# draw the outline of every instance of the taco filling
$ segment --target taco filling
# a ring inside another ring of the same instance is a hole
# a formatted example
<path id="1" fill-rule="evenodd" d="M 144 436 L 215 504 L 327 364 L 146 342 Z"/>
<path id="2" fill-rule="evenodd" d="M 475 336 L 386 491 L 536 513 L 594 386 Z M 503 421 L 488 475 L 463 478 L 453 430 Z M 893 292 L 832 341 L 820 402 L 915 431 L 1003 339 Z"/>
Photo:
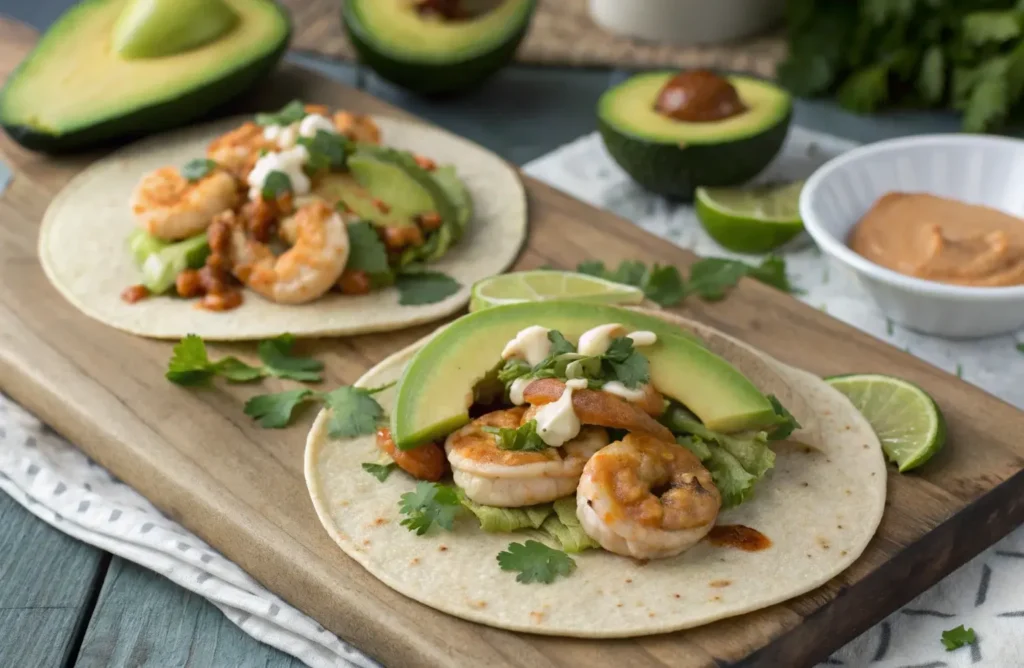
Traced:
<path id="1" fill-rule="evenodd" d="M 178 166 L 165 166 L 141 177 L 129 202 L 137 227 L 128 237 L 128 249 L 141 275 L 141 283 L 125 288 L 121 298 L 130 304 L 153 295 L 197 299 L 199 307 L 211 311 L 228 311 L 242 304 L 247 290 L 277 304 L 308 304 L 331 292 L 357 296 L 394 284 L 399 274 L 438 259 L 462 237 L 473 207 L 467 190 L 452 166 L 438 166 L 430 157 L 382 147 L 380 129 L 371 117 L 294 101 L 276 113 L 262 114 L 210 142 L 205 155 Z"/>

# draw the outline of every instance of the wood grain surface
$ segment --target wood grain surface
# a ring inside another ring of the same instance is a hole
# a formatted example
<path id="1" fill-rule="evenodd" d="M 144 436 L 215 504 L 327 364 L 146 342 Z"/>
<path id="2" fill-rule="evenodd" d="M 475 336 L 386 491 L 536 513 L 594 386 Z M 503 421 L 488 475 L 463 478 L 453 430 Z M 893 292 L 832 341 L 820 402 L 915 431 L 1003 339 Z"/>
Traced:
<path id="1" fill-rule="evenodd" d="M 576 666 L 806 666 L 814 663 L 1024 521 L 1023 415 L 1014 408 L 949 375 L 764 285 L 745 280 L 729 298 L 715 305 L 691 301 L 680 311 L 759 347 L 783 361 L 823 375 L 857 371 L 895 373 L 925 387 L 948 417 L 950 444 L 918 475 L 890 476 L 887 509 L 879 532 L 859 562 L 824 587 L 781 605 L 686 632 L 620 641 L 570 640 L 511 633 L 457 620 L 408 600 L 380 584 L 338 550 L 317 522 L 302 479 L 302 449 L 311 413 L 287 430 L 259 430 L 241 411 L 247 397 L 279 388 L 270 381 L 260 388 L 220 386 L 198 392 L 169 384 L 162 376 L 172 345 L 128 336 L 87 319 L 62 300 L 45 279 L 36 258 L 37 225 L 49 201 L 67 180 L 96 156 L 54 160 L 24 151 L 2 136 L 0 157 L 14 169 L 15 179 L 0 202 L 0 387 L 111 471 L 284 598 L 388 666 L 526 666 L 544 668 Z M 614 261 L 633 258 L 685 266 L 693 256 L 611 215 L 589 207 L 528 178 L 532 235 L 517 267 L 572 266 L 586 257 Z M 290 66 L 278 71 L 262 98 L 246 100 L 245 108 L 268 108 L 297 97 L 373 113 L 404 114 L 365 94 Z M 430 330 L 424 327 L 392 334 L 307 342 L 303 350 L 327 362 L 327 386 L 354 380 L 367 367 Z M 31 32 L 0 21 L 0 76 L 10 71 L 34 39 Z M 253 346 L 216 346 L 214 352 L 254 358 Z"/>

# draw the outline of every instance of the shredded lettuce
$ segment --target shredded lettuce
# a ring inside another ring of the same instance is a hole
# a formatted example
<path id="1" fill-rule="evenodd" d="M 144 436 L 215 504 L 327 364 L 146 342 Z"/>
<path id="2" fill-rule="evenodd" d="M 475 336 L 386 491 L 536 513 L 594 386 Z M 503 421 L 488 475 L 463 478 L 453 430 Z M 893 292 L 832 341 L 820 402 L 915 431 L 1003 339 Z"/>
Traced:
<path id="1" fill-rule="evenodd" d="M 482 530 L 493 533 L 506 533 L 524 529 L 539 529 L 548 517 L 552 515 L 553 509 L 550 503 L 518 508 L 503 508 L 487 506 L 475 503 L 467 498 L 461 488 L 458 492 L 461 504 L 478 518 Z"/>
<path id="2" fill-rule="evenodd" d="M 723 508 L 731 508 L 744 502 L 752 496 L 755 484 L 774 466 L 775 454 L 768 446 L 769 436 L 764 431 L 725 435 L 707 429 L 696 416 L 680 405 L 673 402 L 665 414 L 662 421 L 677 435 L 677 443 L 691 450 L 708 469 L 722 496 Z"/>
<path id="3" fill-rule="evenodd" d="M 554 515 L 548 516 L 540 528 L 559 543 L 564 551 L 570 553 L 577 553 L 585 550 L 598 548 L 599 544 L 584 531 L 576 515 L 576 496 L 571 496 L 556 500 L 553 504 Z"/>

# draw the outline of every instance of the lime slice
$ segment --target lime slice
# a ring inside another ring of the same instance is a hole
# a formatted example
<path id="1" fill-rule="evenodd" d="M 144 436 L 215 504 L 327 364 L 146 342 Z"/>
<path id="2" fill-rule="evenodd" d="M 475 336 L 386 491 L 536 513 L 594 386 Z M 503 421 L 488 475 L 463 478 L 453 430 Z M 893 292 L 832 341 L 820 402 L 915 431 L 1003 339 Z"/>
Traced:
<path id="1" fill-rule="evenodd" d="M 588 275 L 556 270 L 534 270 L 494 276 L 479 281 L 473 285 L 470 312 L 498 305 L 521 302 L 562 299 L 604 304 L 640 304 L 644 299 L 644 292 L 637 288 Z"/>
<path id="2" fill-rule="evenodd" d="M 901 379 L 877 374 L 860 374 L 825 378 L 826 382 L 847 396 L 869 422 L 879 438 L 886 456 L 898 465 L 899 472 L 903 473 L 923 465 L 944 446 L 946 435 L 945 420 L 940 410 L 932 398 L 917 386 Z"/>
<path id="3" fill-rule="evenodd" d="M 804 229 L 799 212 L 799 199 L 803 181 L 788 184 L 741 189 L 697 187 L 695 195 L 697 216 L 706 231 L 722 246 L 735 252 L 748 253 L 765 253 L 777 248 L 792 239 Z"/>

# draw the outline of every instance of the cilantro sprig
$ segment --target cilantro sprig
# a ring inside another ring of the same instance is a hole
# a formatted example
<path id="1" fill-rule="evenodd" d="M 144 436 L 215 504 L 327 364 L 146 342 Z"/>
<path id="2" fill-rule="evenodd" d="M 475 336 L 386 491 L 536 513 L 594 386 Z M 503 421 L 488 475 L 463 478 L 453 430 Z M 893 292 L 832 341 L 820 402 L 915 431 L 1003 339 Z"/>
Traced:
<path id="1" fill-rule="evenodd" d="M 265 200 L 274 200 L 282 195 L 293 191 L 293 185 L 289 176 L 285 173 L 277 170 L 274 170 L 269 172 L 264 180 L 260 193 L 261 197 Z"/>
<path id="2" fill-rule="evenodd" d="M 576 271 L 582 273 L 641 288 L 648 299 L 666 307 L 678 305 L 689 295 L 695 295 L 707 301 L 721 300 L 745 275 L 786 292 L 796 292 L 787 277 L 785 261 L 778 256 L 769 256 L 760 265 L 751 265 L 741 261 L 722 258 L 705 258 L 697 261 L 691 265 L 689 279 L 684 279 L 677 268 L 655 264 L 648 268 L 644 263 L 634 260 L 623 261 L 616 270 L 608 270 L 601 261 L 589 261 L 578 264 Z"/>
<path id="3" fill-rule="evenodd" d="M 267 113 L 257 113 L 255 117 L 256 124 L 264 127 L 274 125 L 289 125 L 294 122 L 302 120 L 307 115 L 304 104 L 299 100 L 292 100 L 277 112 Z"/>
<path id="4" fill-rule="evenodd" d="M 246 402 L 243 410 L 245 414 L 259 421 L 260 427 L 277 429 L 286 427 L 290 424 L 296 408 L 307 402 L 318 401 L 332 411 L 328 424 L 328 433 L 335 438 L 353 438 L 359 436 L 373 434 L 384 417 L 384 410 L 372 396 L 392 386 L 391 384 L 375 388 L 362 388 L 351 386 L 340 386 L 328 392 L 319 392 L 304 388 L 254 396 Z"/>
<path id="5" fill-rule="evenodd" d="M 179 171 L 182 177 L 191 182 L 196 182 L 206 176 L 217 167 L 217 163 L 211 159 L 205 158 L 198 158 L 189 161 L 182 166 Z"/>
<path id="6" fill-rule="evenodd" d="M 965 628 L 962 624 L 958 627 L 948 630 L 942 632 L 941 641 L 947 651 L 953 651 L 962 647 L 973 644 L 976 640 L 976 632 L 971 628 Z"/>
<path id="7" fill-rule="evenodd" d="M 318 129 L 313 137 L 300 137 L 296 143 L 306 147 L 309 158 L 305 166 L 308 172 L 315 173 L 330 169 L 338 170 L 344 167 L 347 159 L 352 150 L 352 142 L 343 135 L 333 133 Z"/>
<path id="8" fill-rule="evenodd" d="M 407 269 L 396 276 L 395 285 L 399 292 L 399 304 L 405 306 L 430 304 L 442 301 L 460 290 L 461 286 L 457 281 L 444 273 L 433 271 L 411 271 Z"/>
<path id="9" fill-rule="evenodd" d="M 462 507 L 456 488 L 441 484 L 421 481 L 412 492 L 407 492 L 400 497 L 399 506 L 400 512 L 407 516 L 399 523 L 418 535 L 424 535 L 434 523 L 441 528 L 449 531 L 453 529 L 455 520 Z"/>
<path id="10" fill-rule="evenodd" d="M 398 466 L 394 461 L 386 464 L 368 463 L 362 463 L 361 465 L 362 469 L 377 479 L 378 481 L 383 482 L 389 477 L 391 473 Z"/>
<path id="11" fill-rule="evenodd" d="M 308 382 L 318 382 L 322 380 L 323 363 L 311 358 L 292 355 L 295 337 L 288 332 L 272 339 L 262 341 L 257 349 L 262 366 L 251 366 L 232 356 L 225 357 L 218 360 L 210 360 L 205 344 L 199 336 L 190 334 L 174 346 L 165 377 L 176 384 L 187 386 L 208 385 L 214 377 L 220 376 L 233 383 L 251 382 L 266 377 L 275 377 Z"/>
<path id="12" fill-rule="evenodd" d="M 516 428 L 508 428 L 484 426 L 483 431 L 494 434 L 499 449 L 512 451 L 533 452 L 546 450 L 549 446 L 543 441 L 538 433 L 536 420 L 531 420 Z"/>
<path id="13" fill-rule="evenodd" d="M 803 427 L 792 414 L 774 395 L 768 395 L 768 399 L 777 417 L 777 425 L 768 433 L 768 440 L 782 440 L 787 438 L 796 430 Z"/>
<path id="14" fill-rule="evenodd" d="M 506 550 L 497 555 L 498 564 L 502 570 L 519 572 L 515 581 L 525 584 L 536 582 L 550 584 L 559 576 L 568 576 L 576 569 L 575 561 L 565 553 L 533 540 L 528 540 L 524 543 L 511 543 Z"/>

